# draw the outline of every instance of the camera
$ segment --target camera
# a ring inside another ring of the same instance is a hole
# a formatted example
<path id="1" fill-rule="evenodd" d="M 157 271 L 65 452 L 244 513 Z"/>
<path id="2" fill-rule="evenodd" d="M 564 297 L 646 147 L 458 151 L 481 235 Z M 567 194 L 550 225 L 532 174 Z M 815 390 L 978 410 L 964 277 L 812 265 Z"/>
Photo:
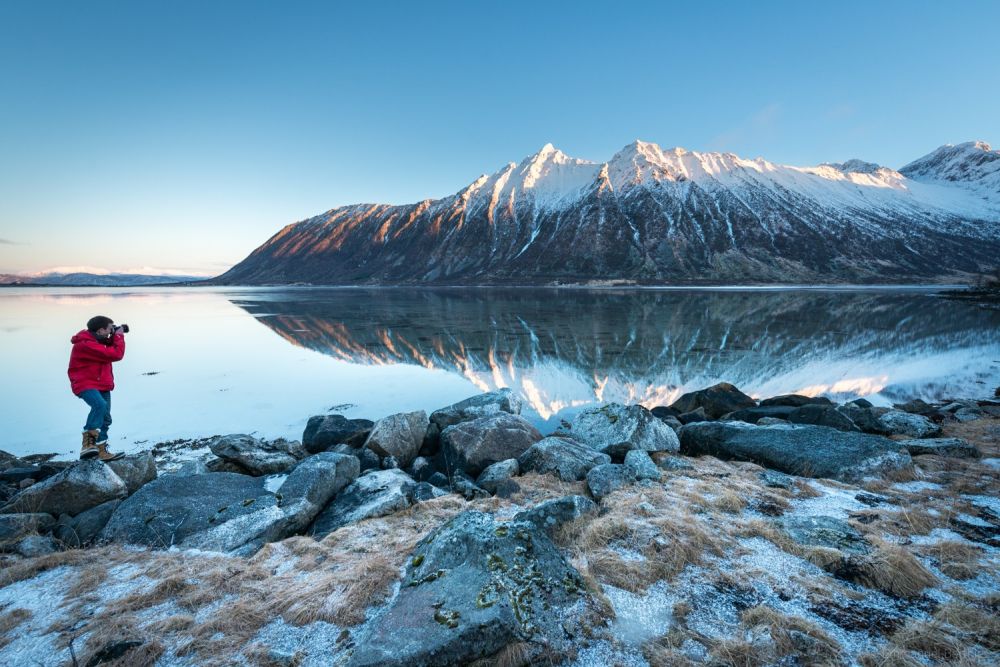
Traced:
<path id="1" fill-rule="evenodd" d="M 128 324 L 122 324 L 114 326 L 114 333 L 129 333 L 130 329 Z"/>

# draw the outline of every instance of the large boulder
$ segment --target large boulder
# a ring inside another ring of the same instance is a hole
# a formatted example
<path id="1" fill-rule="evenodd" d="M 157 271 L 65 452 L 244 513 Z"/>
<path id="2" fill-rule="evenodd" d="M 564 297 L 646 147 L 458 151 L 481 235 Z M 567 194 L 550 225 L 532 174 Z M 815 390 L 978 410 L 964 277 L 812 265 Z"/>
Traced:
<path id="1" fill-rule="evenodd" d="M 679 443 L 676 433 L 666 424 L 641 405 L 624 405 L 616 403 L 607 403 L 601 406 L 584 410 L 575 417 L 572 423 L 571 434 L 573 438 L 596 449 L 601 449 L 623 443 L 627 443 L 629 449 L 640 449 L 648 451 L 678 451 Z"/>
<path id="2" fill-rule="evenodd" d="M 433 412 L 430 416 L 430 422 L 435 425 L 442 431 L 449 426 L 463 422 L 504 413 L 520 415 L 522 407 L 522 402 L 510 389 L 505 388 L 497 391 L 476 395 L 449 406 Z"/>
<path id="3" fill-rule="evenodd" d="M 729 413 L 724 416 L 725 420 L 742 421 L 749 423 L 756 423 L 763 418 L 772 418 L 787 419 L 790 414 L 798 408 L 786 405 L 770 405 L 768 406 L 758 406 L 742 409 Z"/>
<path id="4" fill-rule="evenodd" d="M 570 566 L 545 534 L 530 522 L 497 523 L 491 514 L 469 511 L 457 516 L 424 538 L 418 545 L 406 567 L 400 592 L 372 627 L 370 635 L 360 637 L 348 667 L 414 667 L 436 665 L 462 665 L 495 656 L 509 644 L 524 642 L 522 656 L 532 665 L 546 655 L 565 655 L 573 636 L 582 634 L 586 604 L 585 586 L 578 572 Z"/>
<path id="5" fill-rule="evenodd" d="M 942 431 L 941 427 L 926 417 L 921 415 L 895 410 L 891 410 L 879 416 L 879 423 L 887 434 L 908 436 L 912 438 L 931 438 L 940 435 Z"/>
<path id="6" fill-rule="evenodd" d="M 590 499 L 584 496 L 576 495 L 570 495 L 546 501 L 530 509 L 519 512 L 514 516 L 513 521 L 528 521 L 534 524 L 540 529 L 551 535 L 564 524 L 596 511 L 597 505 Z"/>
<path id="7" fill-rule="evenodd" d="M 381 457 L 394 457 L 400 467 L 407 467 L 416 457 L 421 447 L 429 424 L 427 415 L 423 410 L 414 412 L 394 414 L 379 420 L 375 423 L 365 443 L 365 447 L 373 451 Z"/>
<path id="8" fill-rule="evenodd" d="M 145 485 L 119 505 L 102 531 L 100 540 L 162 548 L 176 546 L 230 552 L 257 537 L 282 516 L 276 497 L 264 489 L 265 479 L 233 473 L 210 473 L 191 475 L 163 475 Z"/>
<path id="9" fill-rule="evenodd" d="M 885 435 L 886 431 L 880 422 L 876 409 L 863 399 L 859 399 L 838 407 L 837 410 L 849 419 L 863 432 Z"/>
<path id="10" fill-rule="evenodd" d="M 784 418 L 789 422 L 799 424 L 807 424 L 831 427 L 843 431 L 860 432 L 860 428 L 848 417 L 834 406 L 829 405 L 809 404 L 795 409 Z"/>
<path id="11" fill-rule="evenodd" d="M 587 474 L 586 480 L 588 489 L 593 497 L 599 501 L 614 491 L 636 481 L 636 473 L 634 469 L 621 464 L 602 464 L 591 469 Z"/>
<path id="12" fill-rule="evenodd" d="M 961 438 L 924 438 L 899 441 L 899 445 L 905 447 L 912 456 L 932 454 L 945 457 L 958 458 L 978 458 L 982 456 L 981 451 L 973 444 Z"/>
<path id="13" fill-rule="evenodd" d="M 861 534 L 845 521 L 834 517 L 826 516 L 792 516 L 783 517 L 778 524 L 787 535 L 795 542 L 804 546 L 831 548 L 854 554 L 863 554 L 869 551 L 870 547 Z"/>
<path id="14" fill-rule="evenodd" d="M 575 440 L 569 438 L 549 436 L 534 444 L 517 459 L 522 472 L 554 473 L 563 481 L 569 482 L 583 480 L 590 469 L 597 465 L 611 463 L 611 457 Z"/>
<path id="15" fill-rule="evenodd" d="M 703 408 L 708 419 L 718 419 L 728 413 L 742 409 L 756 406 L 756 401 L 742 392 L 732 384 L 723 382 L 704 389 L 684 394 L 670 406 L 682 414 L 694 411 L 699 407 Z"/>
<path id="16" fill-rule="evenodd" d="M 884 437 L 836 430 L 828 427 L 807 425 L 775 426 L 757 426 L 739 422 L 708 422 L 686 425 L 681 431 L 681 452 L 688 455 L 711 455 L 719 458 L 750 461 L 769 468 L 800 476 L 837 479 L 842 481 L 853 482 L 870 475 L 880 475 L 909 467 L 913 463 L 906 449 Z"/>
<path id="17" fill-rule="evenodd" d="M 277 447 L 274 443 L 262 441 L 246 434 L 231 434 L 216 438 L 209 445 L 212 453 L 225 461 L 235 464 L 255 476 L 274 474 L 284 472 L 295 466 L 298 462 L 296 458 L 290 454 L 286 447 L 282 447 L 285 441 L 281 441 Z"/>
<path id="18" fill-rule="evenodd" d="M 449 470 L 461 470 L 474 477 L 491 464 L 500 461 L 511 458 L 517 458 L 536 442 L 542 440 L 542 436 L 534 426 L 519 416 L 503 412 L 492 415 L 458 423 L 444 429 L 441 434 L 441 452 Z"/>
<path id="19" fill-rule="evenodd" d="M 359 477 L 335 497 L 316 517 L 310 532 L 320 538 L 343 526 L 370 518 L 385 516 L 409 507 L 412 503 L 414 480 L 401 470 L 396 469 L 370 471 Z"/>
<path id="20" fill-rule="evenodd" d="M 338 414 L 332 415 L 322 415 L 310 417 L 304 431 L 301 445 L 308 453 L 313 454 L 325 451 L 338 444 L 345 443 L 355 448 L 360 447 L 364 442 L 374 425 L 372 421 L 364 419 L 350 419 Z"/>
<path id="21" fill-rule="evenodd" d="M 100 504 L 126 495 L 128 491 L 126 484 L 109 466 L 97 460 L 80 462 L 41 482 L 31 485 L 11 499 L 4 507 L 0 509 L 0 513 L 40 512 L 58 516 L 62 514 L 76 515 Z"/>
<path id="22" fill-rule="evenodd" d="M 660 478 L 660 470 L 646 451 L 640 450 L 632 450 L 627 453 L 624 460 L 625 467 L 631 469 L 636 479 L 641 480 L 649 480 L 658 481 Z"/>
<path id="23" fill-rule="evenodd" d="M 127 456 L 115 461 L 111 461 L 106 464 L 119 476 L 126 485 L 128 494 L 132 494 L 145 484 L 151 481 L 157 477 L 157 470 L 154 457 L 151 452 L 146 451 L 136 454 Z"/>

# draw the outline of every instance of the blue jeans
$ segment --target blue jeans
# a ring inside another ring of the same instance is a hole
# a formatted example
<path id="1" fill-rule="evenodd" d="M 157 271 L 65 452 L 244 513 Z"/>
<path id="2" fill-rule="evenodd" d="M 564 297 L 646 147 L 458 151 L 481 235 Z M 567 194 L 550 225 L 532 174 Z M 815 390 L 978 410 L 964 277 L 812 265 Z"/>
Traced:
<path id="1" fill-rule="evenodd" d="M 90 411 L 83 430 L 99 430 L 98 442 L 102 442 L 108 439 L 108 427 L 112 424 L 111 410 L 111 392 L 88 389 L 77 395 L 90 406 Z"/>

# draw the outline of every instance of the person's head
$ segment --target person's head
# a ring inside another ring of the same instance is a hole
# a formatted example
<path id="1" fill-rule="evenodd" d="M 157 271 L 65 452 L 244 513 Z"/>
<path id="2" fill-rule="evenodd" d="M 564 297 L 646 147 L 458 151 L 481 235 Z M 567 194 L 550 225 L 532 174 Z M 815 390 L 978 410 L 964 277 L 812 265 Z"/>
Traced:
<path id="1" fill-rule="evenodd" d="M 87 323 L 87 327 L 88 331 L 98 336 L 109 336 L 113 333 L 114 327 L 114 323 L 112 319 L 108 317 L 99 315 L 91 318 Z"/>

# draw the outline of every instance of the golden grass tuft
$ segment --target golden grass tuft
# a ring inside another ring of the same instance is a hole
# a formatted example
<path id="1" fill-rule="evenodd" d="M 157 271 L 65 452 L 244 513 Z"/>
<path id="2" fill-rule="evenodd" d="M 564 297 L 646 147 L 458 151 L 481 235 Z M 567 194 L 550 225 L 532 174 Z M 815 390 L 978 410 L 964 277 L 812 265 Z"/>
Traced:
<path id="1" fill-rule="evenodd" d="M 937 561 L 939 569 L 948 577 L 958 580 L 966 580 L 975 578 L 981 572 L 980 559 L 984 552 L 981 548 L 970 543 L 954 540 L 947 540 L 924 546 L 920 550 L 923 554 Z"/>
<path id="2" fill-rule="evenodd" d="M 763 627 L 770 633 L 778 659 L 794 656 L 807 659 L 810 665 L 827 666 L 841 665 L 843 661 L 843 650 L 839 643 L 818 627 L 801 617 L 785 615 L 769 607 L 761 605 L 747 610 L 741 615 L 741 623 L 748 628 Z"/>
<path id="3" fill-rule="evenodd" d="M 907 598 L 916 596 L 926 588 L 938 584 L 937 578 L 930 572 L 907 550 L 903 546 L 875 541 L 876 547 L 874 553 L 857 558 L 859 573 L 859 583 L 875 588 L 894 596 Z"/>

